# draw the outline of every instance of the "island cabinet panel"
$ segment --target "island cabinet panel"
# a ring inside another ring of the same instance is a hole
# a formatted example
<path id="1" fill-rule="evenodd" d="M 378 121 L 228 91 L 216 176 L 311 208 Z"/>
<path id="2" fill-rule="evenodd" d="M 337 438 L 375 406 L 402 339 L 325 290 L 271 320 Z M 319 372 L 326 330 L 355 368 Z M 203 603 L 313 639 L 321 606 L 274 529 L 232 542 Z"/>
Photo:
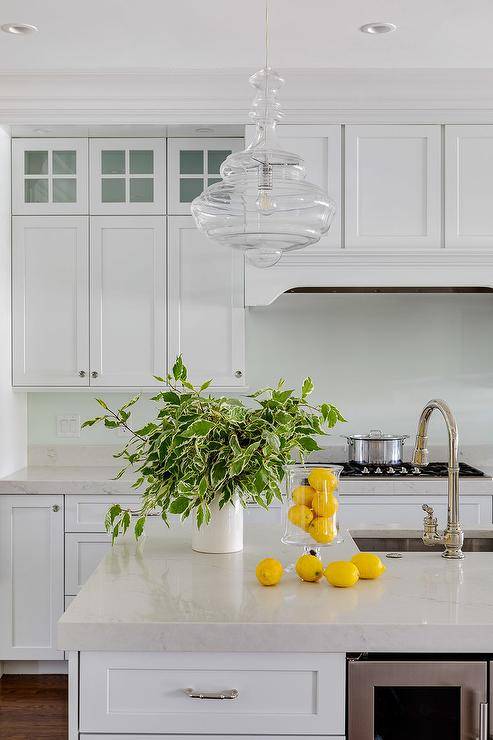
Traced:
<path id="1" fill-rule="evenodd" d="M 424 493 L 417 496 L 402 496 L 340 495 L 339 523 L 343 528 L 359 526 L 392 525 L 422 529 L 423 519 L 422 503 L 425 502 L 432 506 L 439 521 L 447 521 L 447 496 L 428 495 Z M 462 526 L 469 527 L 479 525 L 491 525 L 493 519 L 492 510 L 492 496 L 462 496 L 460 511 Z"/>
<path id="2" fill-rule="evenodd" d="M 63 580 L 63 496 L 27 495 L 5 495 L 0 497 L 0 660 L 40 660 L 63 659 L 64 652 L 56 649 L 56 626 L 64 607 Z"/>
<path id="3" fill-rule="evenodd" d="M 168 360 L 171 367 L 177 355 L 181 353 L 184 361 L 191 371 L 190 380 L 195 383 L 213 379 L 215 387 L 236 389 L 245 386 L 245 319 L 244 296 L 244 257 L 240 251 L 226 248 L 207 239 L 196 227 L 192 217 L 168 217 Z"/>
<path id="4" fill-rule="evenodd" d="M 159 733 L 215 734 L 231 737 L 239 732 L 265 736 L 274 735 L 341 735 L 345 730 L 345 654 L 207 653 L 112 653 L 88 652 L 80 654 L 80 731 L 84 733 Z M 222 700 L 194 698 L 187 693 L 187 689 L 199 693 L 221 694 L 235 689 L 238 693 L 236 698 Z"/>
<path id="5" fill-rule="evenodd" d="M 491 249 L 493 245 L 493 210 L 491 206 L 493 198 L 493 125 L 451 125 L 445 127 L 445 247 L 450 248 L 484 248 Z"/>
<path id="6" fill-rule="evenodd" d="M 106 735 L 84 734 L 79 735 L 80 740 L 155 740 L 160 737 L 166 740 L 203 740 L 204 735 L 194 734 L 193 735 L 187 734 L 185 739 L 183 735 L 155 734 L 151 735 L 105 734 Z M 258 740 L 260 736 L 264 740 L 301 740 L 306 739 L 306 735 L 235 735 L 215 735 L 208 736 L 209 740 Z M 330 740 L 346 740 L 344 736 L 310 735 L 311 740 L 320 740 L 330 738 Z"/>
<path id="7" fill-rule="evenodd" d="M 345 209 L 346 223 L 346 248 L 388 248 L 393 250 L 401 248 L 441 248 L 441 128 L 437 125 L 346 125 Z"/>
<path id="8" fill-rule="evenodd" d="M 158 216 L 111 216 L 91 218 L 90 283 L 90 326 L 91 386 L 157 386 L 154 375 L 163 376 L 166 369 L 166 261 L 165 218 Z"/>

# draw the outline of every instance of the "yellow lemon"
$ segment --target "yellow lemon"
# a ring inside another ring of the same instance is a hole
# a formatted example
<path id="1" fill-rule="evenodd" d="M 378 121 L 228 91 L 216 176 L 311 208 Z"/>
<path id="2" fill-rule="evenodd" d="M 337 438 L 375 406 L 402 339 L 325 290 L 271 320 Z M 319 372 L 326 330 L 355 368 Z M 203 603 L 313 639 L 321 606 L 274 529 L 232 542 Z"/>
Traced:
<path id="1" fill-rule="evenodd" d="M 304 554 L 297 560 L 295 568 L 298 575 L 303 581 L 313 582 L 317 582 L 323 577 L 323 565 L 320 559 L 314 555 L 308 554 Z"/>
<path id="2" fill-rule="evenodd" d="M 291 523 L 305 530 L 312 520 L 314 515 L 310 508 L 305 505 L 301 504 L 298 504 L 291 506 L 288 512 L 288 517 Z"/>
<path id="3" fill-rule="evenodd" d="M 316 542 L 323 544 L 328 544 L 333 540 L 337 533 L 337 531 L 332 518 L 328 517 L 315 517 L 309 524 L 306 530 Z"/>
<path id="4" fill-rule="evenodd" d="M 295 503 L 309 507 L 311 506 L 315 491 L 311 486 L 305 485 L 300 485 L 294 489 L 292 493 L 292 497 Z"/>
<path id="5" fill-rule="evenodd" d="M 359 577 L 362 579 L 375 579 L 382 575 L 385 571 L 386 567 L 375 553 L 359 553 L 352 557 L 351 561 L 357 568 L 359 572 Z"/>
<path id="6" fill-rule="evenodd" d="M 359 579 L 359 572 L 357 567 L 352 562 L 344 561 L 335 561 L 329 564 L 323 573 L 330 584 L 336 587 L 344 588 L 353 586 Z"/>
<path id="7" fill-rule="evenodd" d="M 338 489 L 338 479 L 334 472 L 328 468 L 314 468 L 310 473 L 308 477 L 308 481 L 311 487 L 315 488 L 318 491 L 322 491 L 326 493 L 331 493 Z"/>
<path id="8" fill-rule="evenodd" d="M 265 558 L 258 563 L 256 567 L 256 576 L 261 585 L 268 586 L 276 585 L 280 581 L 283 574 L 283 566 L 279 561 L 273 558 Z"/>
<path id="9" fill-rule="evenodd" d="M 337 498 L 333 494 L 320 491 L 317 491 L 313 497 L 312 503 L 312 507 L 316 515 L 323 517 L 332 517 L 338 510 L 339 506 Z"/>

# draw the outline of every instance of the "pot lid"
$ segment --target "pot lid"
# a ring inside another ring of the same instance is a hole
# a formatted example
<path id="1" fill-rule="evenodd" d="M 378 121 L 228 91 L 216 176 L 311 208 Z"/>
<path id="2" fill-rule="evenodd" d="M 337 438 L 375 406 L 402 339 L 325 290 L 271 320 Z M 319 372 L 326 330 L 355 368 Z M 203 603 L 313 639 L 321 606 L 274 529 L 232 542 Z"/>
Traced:
<path id="1" fill-rule="evenodd" d="M 410 435 L 400 434 L 401 435 L 393 434 L 385 434 L 380 430 L 371 430 L 366 434 L 361 434 L 343 435 L 349 440 L 358 440 L 379 441 L 383 441 L 402 440 L 407 439 Z"/>

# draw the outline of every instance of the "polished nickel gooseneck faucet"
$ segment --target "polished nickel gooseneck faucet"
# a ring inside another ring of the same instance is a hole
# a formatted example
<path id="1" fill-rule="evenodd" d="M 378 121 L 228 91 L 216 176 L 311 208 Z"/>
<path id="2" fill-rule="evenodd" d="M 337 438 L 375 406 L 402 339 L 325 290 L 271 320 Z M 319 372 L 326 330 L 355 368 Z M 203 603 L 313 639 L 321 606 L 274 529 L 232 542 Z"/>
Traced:
<path id="1" fill-rule="evenodd" d="M 424 544 L 430 546 L 440 544 L 444 545 L 445 549 L 441 556 L 451 559 L 462 559 L 464 555 L 462 549 L 464 538 L 464 534 L 459 521 L 459 474 L 458 451 L 458 429 L 455 416 L 446 402 L 437 398 L 428 402 L 421 413 L 419 421 L 413 458 L 413 464 L 420 466 L 426 466 L 430 460 L 427 448 L 427 436 L 429 420 L 434 410 L 438 410 L 442 414 L 448 431 L 449 447 L 448 474 L 448 508 L 447 525 L 443 535 L 439 535 L 437 519 L 434 515 L 433 508 L 423 503 L 422 507 L 425 512 L 423 540 Z"/>

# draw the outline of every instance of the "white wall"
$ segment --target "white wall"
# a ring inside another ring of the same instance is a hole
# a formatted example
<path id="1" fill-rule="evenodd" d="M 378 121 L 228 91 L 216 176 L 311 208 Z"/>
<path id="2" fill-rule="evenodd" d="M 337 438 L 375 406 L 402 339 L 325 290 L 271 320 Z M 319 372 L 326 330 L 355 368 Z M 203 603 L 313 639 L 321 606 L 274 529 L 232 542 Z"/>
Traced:
<path id="1" fill-rule="evenodd" d="M 337 404 L 349 420 L 344 430 L 358 432 L 380 427 L 389 432 L 414 434 L 419 412 L 429 398 L 439 396 L 448 400 L 458 417 L 463 445 L 493 444 L 493 295 L 485 294 L 358 294 L 295 295 L 283 295 L 270 307 L 250 309 L 248 319 L 247 374 L 252 388 L 275 382 L 279 376 L 286 377 L 289 387 L 299 385 L 305 375 L 310 374 L 315 382 L 314 398 L 319 401 L 328 400 Z M 116 444 L 121 441 L 114 432 L 98 428 L 84 430 L 80 439 L 61 439 L 56 437 L 56 413 L 79 413 L 82 419 L 98 414 L 98 407 L 91 394 L 34 393 L 29 395 L 29 439 L 32 444 Z M 445 441 L 443 423 L 432 420 L 431 436 L 434 444 Z M 141 420 L 152 406 L 149 401 L 139 416 Z M 124 397 L 120 395 L 113 400 L 117 403 Z"/>
<path id="2" fill-rule="evenodd" d="M 14 393 L 11 388 L 11 332 L 10 315 L 11 295 L 10 222 L 10 137 L 0 128 L 0 477 L 8 474 L 26 465 L 27 433 L 27 411 L 26 394 Z"/>

